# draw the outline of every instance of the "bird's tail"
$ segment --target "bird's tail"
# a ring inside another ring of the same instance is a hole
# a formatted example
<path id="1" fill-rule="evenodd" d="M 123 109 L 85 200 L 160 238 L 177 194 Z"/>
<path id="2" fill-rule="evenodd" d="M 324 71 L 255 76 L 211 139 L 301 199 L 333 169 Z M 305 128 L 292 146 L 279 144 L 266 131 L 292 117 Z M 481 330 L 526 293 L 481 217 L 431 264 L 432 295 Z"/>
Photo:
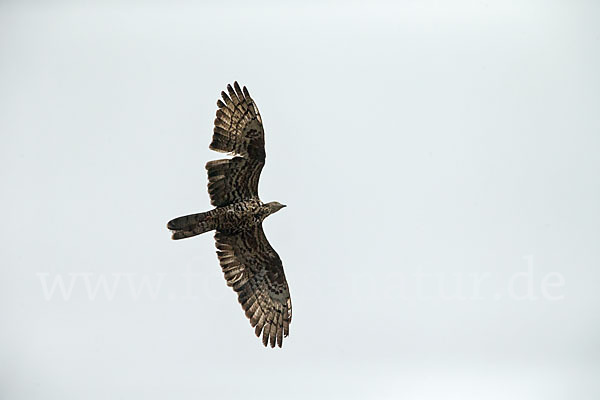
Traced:
<path id="1" fill-rule="evenodd" d="M 216 229 L 212 216 L 212 211 L 207 212 L 193 214 L 176 218 L 168 222 L 167 228 L 172 231 L 172 239 L 177 240 L 195 236 Z"/>

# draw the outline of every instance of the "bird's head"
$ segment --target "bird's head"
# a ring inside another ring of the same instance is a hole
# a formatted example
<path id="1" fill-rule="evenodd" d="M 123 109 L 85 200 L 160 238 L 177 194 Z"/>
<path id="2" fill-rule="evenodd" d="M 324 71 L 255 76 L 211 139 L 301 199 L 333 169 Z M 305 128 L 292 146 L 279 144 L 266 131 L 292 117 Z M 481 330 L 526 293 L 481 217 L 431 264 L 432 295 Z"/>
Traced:
<path id="1" fill-rule="evenodd" d="M 264 204 L 269 207 L 270 213 L 271 214 L 272 214 L 287 206 L 275 201 Z"/>

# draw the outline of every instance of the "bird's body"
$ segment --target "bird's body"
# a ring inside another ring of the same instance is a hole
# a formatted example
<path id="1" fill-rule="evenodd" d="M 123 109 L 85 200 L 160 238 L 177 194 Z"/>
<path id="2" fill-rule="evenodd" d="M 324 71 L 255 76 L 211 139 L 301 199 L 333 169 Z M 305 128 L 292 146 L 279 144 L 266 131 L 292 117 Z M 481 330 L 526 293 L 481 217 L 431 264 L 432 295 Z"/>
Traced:
<path id="1" fill-rule="evenodd" d="M 180 217 L 169 221 L 167 226 L 172 232 L 172 239 L 183 239 L 214 230 L 218 257 L 227 282 L 238 294 L 238 299 L 258 336 L 262 334 L 263 344 L 282 347 L 283 337 L 288 335 L 291 318 L 291 302 L 281 260 L 267 240 L 262 228 L 262 223 L 267 216 L 276 212 L 285 206 L 277 202 L 262 203 L 258 195 L 258 180 L 265 161 L 264 134 L 260 115 L 246 88 L 241 89 L 236 81 L 233 88 L 228 84 L 228 93 L 222 92 L 223 101 L 219 100 L 211 149 L 236 155 L 234 158 L 211 161 L 206 164 L 209 180 L 208 189 L 214 209 L 209 211 Z"/>
<path id="2" fill-rule="evenodd" d="M 214 210 L 216 214 L 217 225 L 216 229 L 223 232 L 233 233 L 249 229 L 261 224 L 266 217 L 270 214 L 271 209 L 259 200 L 252 199 L 235 203 L 224 207 L 220 207 Z"/>
<path id="3" fill-rule="evenodd" d="M 235 233 L 253 228 L 261 224 L 267 216 L 274 212 L 273 209 L 269 203 L 265 204 L 258 199 L 249 199 L 216 208 L 207 212 L 189 215 L 177 218 L 169 222 L 168 228 L 174 231 L 174 239 L 178 239 L 186 237 L 194 236 L 198 234 L 213 230 L 230 233 Z"/>

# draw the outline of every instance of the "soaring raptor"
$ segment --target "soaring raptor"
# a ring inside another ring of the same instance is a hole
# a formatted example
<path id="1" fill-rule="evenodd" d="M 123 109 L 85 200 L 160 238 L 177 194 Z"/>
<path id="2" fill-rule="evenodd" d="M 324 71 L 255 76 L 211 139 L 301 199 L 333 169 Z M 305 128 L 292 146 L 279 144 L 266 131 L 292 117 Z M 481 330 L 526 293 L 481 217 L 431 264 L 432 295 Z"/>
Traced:
<path id="1" fill-rule="evenodd" d="M 266 347 L 269 342 L 271 347 L 282 346 L 283 338 L 288 336 L 292 313 L 291 300 L 280 257 L 270 245 L 262 228 L 263 219 L 286 206 L 276 202 L 263 203 L 258 196 L 258 185 L 260 174 L 265 162 L 264 133 L 260 114 L 246 87 L 241 88 L 236 81 L 233 86 L 227 85 L 227 93 L 221 92 L 222 100 L 217 101 L 218 108 L 214 125 L 214 132 L 210 149 L 236 156 L 232 158 L 211 161 L 206 164 L 208 175 L 208 190 L 214 210 L 180 217 L 169 221 L 167 226 L 172 232 L 172 239 L 176 240 L 190 237 L 214 230 L 218 257 L 228 285 L 238 294 L 238 299 L 258 337 L 262 334 L 262 342 Z"/>

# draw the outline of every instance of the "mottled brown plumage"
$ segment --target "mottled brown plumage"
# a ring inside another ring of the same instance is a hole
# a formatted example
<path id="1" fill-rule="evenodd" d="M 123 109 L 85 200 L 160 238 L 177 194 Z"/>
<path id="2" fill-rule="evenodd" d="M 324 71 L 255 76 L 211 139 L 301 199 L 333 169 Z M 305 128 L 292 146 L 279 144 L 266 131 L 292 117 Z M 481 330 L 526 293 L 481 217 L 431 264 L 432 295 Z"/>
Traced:
<path id="1" fill-rule="evenodd" d="M 258 182 L 265 162 L 264 133 L 260 114 L 246 87 L 242 90 L 236 81 L 233 86 L 227 85 L 228 93 L 221 92 L 223 100 L 218 100 L 213 139 L 210 148 L 216 151 L 232 154 L 233 158 L 210 161 L 206 165 L 208 176 L 208 190 L 214 210 L 180 217 L 170 221 L 167 226 L 172 232 L 172 238 L 178 240 L 214 230 L 218 257 L 228 285 L 233 288 L 257 336 L 262 336 L 263 345 L 282 346 L 283 338 L 288 336 L 292 313 L 290 295 L 281 260 L 266 238 L 261 223 L 269 215 L 285 207 L 278 202 L 262 203 L 258 195 Z"/>

